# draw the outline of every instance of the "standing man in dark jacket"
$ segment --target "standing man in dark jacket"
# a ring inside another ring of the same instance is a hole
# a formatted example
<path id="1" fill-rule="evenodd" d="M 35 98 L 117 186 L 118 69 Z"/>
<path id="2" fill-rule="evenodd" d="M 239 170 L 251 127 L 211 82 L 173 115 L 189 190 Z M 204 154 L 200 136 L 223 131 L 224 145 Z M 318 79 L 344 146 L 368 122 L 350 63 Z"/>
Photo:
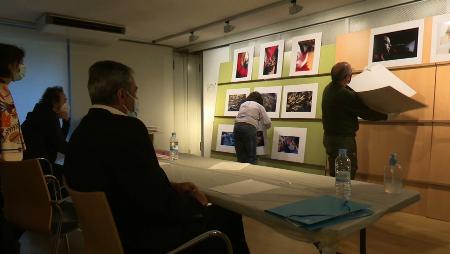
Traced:
<path id="1" fill-rule="evenodd" d="M 62 87 L 56 86 L 47 88 L 40 100 L 35 106 L 32 112 L 28 112 L 26 119 L 22 125 L 22 129 L 27 149 L 24 153 L 24 159 L 39 158 L 45 158 L 54 164 L 58 152 L 65 154 L 67 147 L 67 143 L 66 139 L 70 125 L 70 120 L 68 114 L 67 99 Z M 59 165 L 54 165 L 55 174 L 60 177 L 61 170 Z M 60 120 L 60 119 L 62 119 L 62 126 Z"/>
<path id="2" fill-rule="evenodd" d="M 68 185 L 77 191 L 100 191 L 105 192 L 126 253 L 164 253 L 212 227 L 228 234 L 232 243 L 235 253 L 249 253 L 245 238 L 240 215 L 214 206 L 207 206 L 207 198 L 193 183 L 172 183 L 160 167 L 145 125 L 138 119 L 128 115 L 136 110 L 137 90 L 132 71 L 128 66 L 112 61 L 100 61 L 90 67 L 89 73 L 88 90 L 93 105 L 72 134 L 65 159 L 64 172 Z M 192 253 L 222 253 L 213 246 L 202 246 L 207 249 L 192 251 Z"/>
<path id="3" fill-rule="evenodd" d="M 357 168 L 357 150 L 355 137 L 356 133 L 359 128 L 358 117 L 367 120 L 375 121 L 387 119 L 387 115 L 373 110 L 368 107 L 348 85 L 350 83 L 352 75 L 352 69 L 350 64 L 346 62 L 339 62 L 333 66 L 331 73 L 332 81 L 328 84 L 323 93 L 322 104 L 322 119 L 324 131 L 324 144 L 328 158 L 330 175 L 335 177 L 335 160 L 338 154 L 338 149 L 347 149 L 347 155 L 351 161 L 351 178 L 354 180 Z"/>

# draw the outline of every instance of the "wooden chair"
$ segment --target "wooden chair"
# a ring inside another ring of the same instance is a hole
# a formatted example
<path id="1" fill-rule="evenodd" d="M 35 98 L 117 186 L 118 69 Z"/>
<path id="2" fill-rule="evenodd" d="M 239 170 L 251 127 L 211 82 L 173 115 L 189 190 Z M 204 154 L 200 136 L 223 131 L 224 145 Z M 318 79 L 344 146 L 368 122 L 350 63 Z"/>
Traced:
<path id="1" fill-rule="evenodd" d="M 79 192 L 72 189 L 66 184 L 65 185 L 75 205 L 76 210 L 81 226 L 84 242 L 84 254 L 124 254 L 124 252 L 116 226 L 105 194 L 104 192 Z M 227 253 L 232 254 L 233 252 L 231 244 L 227 236 L 221 232 L 216 230 L 211 230 L 200 235 L 171 251 L 167 254 L 172 254 L 179 253 L 209 238 L 218 238 L 223 240 L 227 249 Z"/>
<path id="2" fill-rule="evenodd" d="M 58 181 L 54 176 L 48 175 L 44 175 L 41 167 L 41 163 L 49 163 L 38 159 L 33 159 L 29 160 L 8 162 L 6 161 L 0 161 L 0 176 L 1 182 L 0 186 L 3 193 L 4 203 L 4 214 L 7 221 L 25 230 L 56 236 L 53 246 L 53 252 L 58 253 L 61 240 L 65 238 L 67 251 L 70 252 L 67 233 L 78 228 L 78 223 L 73 214 L 72 218 L 67 217 L 63 210 L 64 204 L 60 198 L 52 201 L 48 188 L 49 183 L 53 185 L 55 190 L 60 190 Z"/>

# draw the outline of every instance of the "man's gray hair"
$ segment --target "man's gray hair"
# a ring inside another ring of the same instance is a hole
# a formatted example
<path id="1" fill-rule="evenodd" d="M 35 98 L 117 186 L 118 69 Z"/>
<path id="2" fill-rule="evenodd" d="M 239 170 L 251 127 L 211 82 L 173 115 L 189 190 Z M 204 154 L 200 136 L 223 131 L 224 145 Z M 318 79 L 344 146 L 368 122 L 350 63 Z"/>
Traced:
<path id="1" fill-rule="evenodd" d="M 347 76 L 352 74 L 352 70 L 351 65 L 347 62 L 337 62 L 332 68 L 331 73 L 332 81 L 337 82 L 343 81 Z"/>
<path id="2" fill-rule="evenodd" d="M 117 91 L 121 88 L 131 92 L 131 87 L 133 76 L 133 70 L 129 67 L 123 64 L 117 62 L 111 61 L 100 61 L 95 63 L 90 67 L 89 72 L 88 90 L 92 104 L 115 105 L 117 102 Z"/>

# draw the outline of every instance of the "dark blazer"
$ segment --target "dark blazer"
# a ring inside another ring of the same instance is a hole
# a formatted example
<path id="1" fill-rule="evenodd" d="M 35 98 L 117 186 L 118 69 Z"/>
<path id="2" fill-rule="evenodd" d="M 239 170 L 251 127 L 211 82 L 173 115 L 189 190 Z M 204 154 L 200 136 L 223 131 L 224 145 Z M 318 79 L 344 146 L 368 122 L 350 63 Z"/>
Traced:
<path id="1" fill-rule="evenodd" d="M 90 109 L 73 133 L 69 142 L 68 151 L 65 158 L 64 171 L 69 186 L 79 191 L 102 191 L 106 193 L 126 253 L 162 253 L 178 245 L 203 231 L 203 207 L 189 195 L 176 192 L 172 187 L 165 173 L 160 167 L 156 157 L 154 149 L 145 126 L 141 121 L 135 118 L 113 114 L 103 109 Z"/>
<path id="2" fill-rule="evenodd" d="M 41 103 L 37 103 L 34 108 L 33 111 L 28 113 L 26 118 L 21 127 L 26 145 L 26 149 L 24 152 L 24 159 L 39 158 L 45 158 L 52 162 L 56 160 L 57 156 L 57 152 L 64 153 L 66 152 L 67 146 L 66 138 L 70 127 L 70 121 L 63 120 L 63 125 L 61 126 L 58 115 L 54 112 L 50 106 Z"/>
<path id="3" fill-rule="evenodd" d="M 358 117 L 360 117 L 365 120 L 378 121 L 387 119 L 387 115 L 373 110 L 366 105 L 350 87 L 343 87 L 338 84 L 331 82 L 325 89 L 323 93 L 322 104 L 322 119 L 325 136 L 343 136 L 354 137 L 359 128 Z"/>

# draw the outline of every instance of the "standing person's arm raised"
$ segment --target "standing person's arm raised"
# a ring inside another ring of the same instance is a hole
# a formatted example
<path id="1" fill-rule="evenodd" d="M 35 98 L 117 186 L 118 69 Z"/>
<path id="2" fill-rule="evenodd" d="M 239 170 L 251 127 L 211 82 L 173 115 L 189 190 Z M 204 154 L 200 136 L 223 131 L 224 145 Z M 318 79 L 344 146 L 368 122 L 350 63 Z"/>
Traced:
<path id="1" fill-rule="evenodd" d="M 258 105 L 260 112 L 260 121 L 265 128 L 268 129 L 271 127 L 271 120 L 267 113 L 265 109 L 262 105 L 258 104 Z"/>

